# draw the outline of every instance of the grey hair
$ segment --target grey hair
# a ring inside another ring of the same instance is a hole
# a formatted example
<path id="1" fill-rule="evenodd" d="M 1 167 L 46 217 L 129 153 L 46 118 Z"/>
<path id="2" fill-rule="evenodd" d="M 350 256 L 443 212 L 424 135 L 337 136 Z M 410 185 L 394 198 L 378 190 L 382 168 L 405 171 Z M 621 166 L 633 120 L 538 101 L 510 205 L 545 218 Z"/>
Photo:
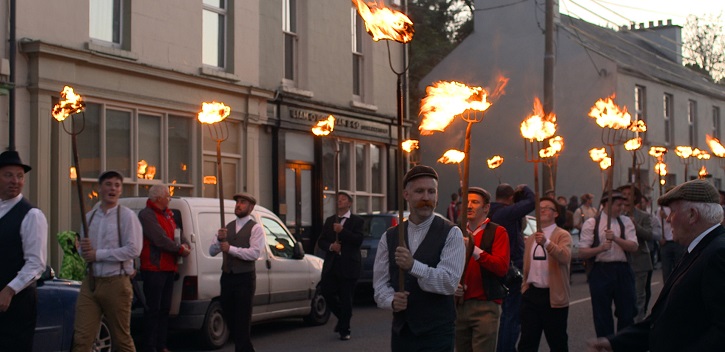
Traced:
<path id="1" fill-rule="evenodd" d="M 717 224 L 722 222 L 724 214 L 722 206 L 720 204 L 710 203 L 702 203 L 698 202 L 684 201 L 684 207 L 691 207 L 697 210 L 701 219 L 706 222 L 713 225 Z"/>
<path id="2" fill-rule="evenodd" d="M 168 191 L 168 187 L 164 185 L 158 184 L 151 186 L 148 192 L 148 198 L 152 200 L 154 200 L 160 198 L 165 197 Z"/>

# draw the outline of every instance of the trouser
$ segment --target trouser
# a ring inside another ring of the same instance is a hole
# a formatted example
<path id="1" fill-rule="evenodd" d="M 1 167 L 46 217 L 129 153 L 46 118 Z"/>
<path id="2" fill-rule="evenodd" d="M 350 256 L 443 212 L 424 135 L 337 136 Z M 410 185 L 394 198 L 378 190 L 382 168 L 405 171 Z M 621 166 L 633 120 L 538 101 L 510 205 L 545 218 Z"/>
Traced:
<path id="1" fill-rule="evenodd" d="M 612 312 L 612 301 L 616 307 L 617 325 L 617 332 L 633 324 L 636 308 L 634 274 L 628 262 L 596 262 L 589 277 L 589 284 L 594 324 L 597 337 L 604 337 L 614 334 L 614 322 Z"/>
<path id="2" fill-rule="evenodd" d="M 521 328 L 521 322 L 520 313 L 522 301 L 521 288 L 520 286 L 510 287 L 509 294 L 504 298 L 501 307 L 502 310 L 498 335 L 497 348 L 497 352 L 516 352 L 516 343 L 518 339 Z"/>
<path id="3" fill-rule="evenodd" d="M 122 351 L 135 351 L 134 343 L 130 333 L 130 316 L 133 293 L 129 277 L 124 275 L 109 277 L 95 277 L 95 290 L 91 291 L 88 279 L 82 282 L 76 305 L 75 327 L 73 352 L 86 352 L 90 351 L 99 330 L 101 318 L 104 317 L 108 325 L 115 350 Z"/>
<path id="4" fill-rule="evenodd" d="M 13 297 L 8 308 L 5 312 L 0 313 L 0 351 L 9 351 L 28 352 L 32 351 L 33 341 L 36 323 L 37 305 L 37 292 L 34 283 Z"/>
<path id="5" fill-rule="evenodd" d="M 144 312 L 144 330 L 143 351 L 151 352 L 160 351 L 166 348 L 169 314 L 174 281 L 174 271 L 142 271 L 141 273 L 143 280 L 143 290 L 146 301 L 146 308 Z"/>
<path id="6" fill-rule="evenodd" d="M 521 314 L 521 337 L 518 347 L 518 352 L 525 352 L 529 351 L 534 352 L 538 351 L 541 338 L 542 330 L 552 352 L 568 351 L 568 337 L 567 333 L 568 307 L 560 308 L 552 308 L 550 302 L 550 290 L 547 288 L 537 288 L 530 285 L 528 290 L 522 295 Z"/>
<path id="7" fill-rule="evenodd" d="M 662 266 L 663 284 L 666 282 L 673 270 L 676 264 L 685 252 L 685 247 L 673 241 L 666 241 L 666 243 L 661 247 L 660 251 Z"/>
<path id="8" fill-rule="evenodd" d="M 220 298 L 224 318 L 230 329 L 231 334 L 235 341 L 235 352 L 247 352 L 254 351 L 250 336 L 252 307 L 254 294 L 256 287 L 256 272 L 248 272 L 235 274 L 229 273 L 222 273 L 220 280 L 221 291 Z"/>
<path id="9" fill-rule="evenodd" d="M 637 309 L 634 320 L 635 322 L 639 322 L 644 320 L 647 307 L 646 305 L 647 301 L 647 284 L 648 270 L 643 272 L 635 272 L 634 275 L 635 281 L 636 303 L 636 309 Z"/>
<path id="10" fill-rule="evenodd" d="M 500 305 L 492 301 L 484 301 L 473 299 L 468 299 L 462 304 L 456 307 L 457 315 L 455 327 L 455 345 L 458 352 L 474 351 L 477 352 L 494 352 L 496 349 L 500 312 Z"/>
<path id="11" fill-rule="evenodd" d="M 391 352 L 454 352 L 454 324 L 448 324 L 442 325 L 423 334 L 417 335 L 413 334 L 406 323 L 398 334 L 393 327 L 391 335 Z"/>
<path id="12" fill-rule="evenodd" d="M 332 272 L 322 275 L 321 284 L 322 293 L 332 313 L 337 317 L 338 321 L 334 330 L 341 335 L 345 335 L 350 334 L 350 324 L 352 312 L 354 289 L 357 279 L 353 278 L 346 278 Z"/>

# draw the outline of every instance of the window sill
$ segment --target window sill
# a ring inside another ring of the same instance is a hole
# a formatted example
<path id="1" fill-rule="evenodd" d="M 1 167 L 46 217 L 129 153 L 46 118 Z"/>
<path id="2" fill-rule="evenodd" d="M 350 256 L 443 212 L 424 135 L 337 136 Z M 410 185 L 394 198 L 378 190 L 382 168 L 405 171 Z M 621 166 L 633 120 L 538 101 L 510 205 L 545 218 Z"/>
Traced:
<path id="1" fill-rule="evenodd" d="M 350 105 L 351 107 L 363 109 L 371 111 L 377 111 L 378 107 L 375 105 L 363 103 L 355 100 L 351 100 Z"/>
<path id="2" fill-rule="evenodd" d="M 216 68 L 206 67 L 207 66 L 200 68 L 200 74 L 203 75 L 222 79 L 230 81 L 237 82 L 241 80 L 239 76 L 224 71 L 220 69 Z"/>
<path id="3" fill-rule="evenodd" d="M 91 51 L 124 59 L 136 61 L 139 59 L 139 55 L 134 52 L 112 47 L 103 45 L 96 44 L 91 42 L 87 42 L 86 45 L 87 50 Z"/>
<path id="4" fill-rule="evenodd" d="M 313 98 L 315 94 L 311 91 L 301 89 L 287 85 L 283 84 L 281 88 L 283 92 L 292 94 L 308 98 Z"/>

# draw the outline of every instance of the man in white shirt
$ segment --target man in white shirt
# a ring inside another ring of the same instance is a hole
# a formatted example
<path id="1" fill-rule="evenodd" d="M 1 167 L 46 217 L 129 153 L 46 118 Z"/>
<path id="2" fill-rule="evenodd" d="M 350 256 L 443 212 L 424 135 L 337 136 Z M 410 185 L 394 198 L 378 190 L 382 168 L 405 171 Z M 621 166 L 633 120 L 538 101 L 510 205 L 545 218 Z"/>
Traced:
<path id="1" fill-rule="evenodd" d="M 43 213 L 24 198 L 21 192 L 24 186 L 25 174 L 30 171 L 31 167 L 22 163 L 17 151 L 6 151 L 0 154 L 0 244 L 0 296 L 0 351 L 31 351 L 36 321 L 36 305 L 37 295 L 34 283 L 41 275 L 45 269 L 48 229 L 47 221 Z"/>

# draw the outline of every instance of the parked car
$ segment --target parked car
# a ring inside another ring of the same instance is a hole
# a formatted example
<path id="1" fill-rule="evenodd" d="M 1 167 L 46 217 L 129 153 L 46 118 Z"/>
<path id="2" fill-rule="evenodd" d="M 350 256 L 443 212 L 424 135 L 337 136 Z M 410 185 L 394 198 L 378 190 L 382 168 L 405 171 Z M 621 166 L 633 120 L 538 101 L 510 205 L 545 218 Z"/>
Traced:
<path id="1" fill-rule="evenodd" d="M 584 272 L 584 261 L 579 258 L 578 249 L 579 238 L 579 234 L 578 230 L 574 229 L 571 233 L 572 238 L 571 261 L 570 272 Z M 531 235 L 536 232 L 536 218 L 527 214 L 526 219 L 525 227 L 523 233 L 525 238 Z"/>
<path id="2" fill-rule="evenodd" d="M 33 351 L 38 352 L 63 351 L 70 351 L 73 337 L 76 301 L 80 290 L 80 281 L 75 281 L 55 278 L 52 268 L 48 267 L 45 272 L 37 282 L 38 303 L 37 308 L 37 319 L 33 344 Z M 112 343 L 108 326 L 102 320 L 99 332 L 93 347 L 93 352 L 110 352 L 112 348 Z"/>
<path id="3" fill-rule="evenodd" d="M 177 239 L 182 233 L 191 243 L 191 255 L 180 260 L 178 280 L 174 283 L 169 325 L 170 329 L 195 331 L 200 335 L 202 344 L 208 348 L 220 348 L 227 342 L 229 331 L 222 317 L 222 310 L 219 302 L 222 255 L 210 256 L 208 251 L 221 224 L 219 212 L 219 200 L 212 198 L 181 198 L 173 197 L 168 207 L 172 210 L 178 228 Z M 330 311 L 319 289 L 323 259 L 310 255 L 305 255 L 301 243 L 297 242 L 280 219 L 274 213 L 257 204 L 251 216 L 264 229 L 267 245 L 256 262 L 256 288 L 252 318 L 253 323 L 280 318 L 301 317 L 309 325 L 320 325 L 328 322 Z M 146 206 L 146 197 L 121 198 L 120 203 L 137 212 Z M 225 223 L 234 220 L 234 201 L 225 200 Z M 142 312 L 136 309 L 133 316 L 138 317 Z"/>

